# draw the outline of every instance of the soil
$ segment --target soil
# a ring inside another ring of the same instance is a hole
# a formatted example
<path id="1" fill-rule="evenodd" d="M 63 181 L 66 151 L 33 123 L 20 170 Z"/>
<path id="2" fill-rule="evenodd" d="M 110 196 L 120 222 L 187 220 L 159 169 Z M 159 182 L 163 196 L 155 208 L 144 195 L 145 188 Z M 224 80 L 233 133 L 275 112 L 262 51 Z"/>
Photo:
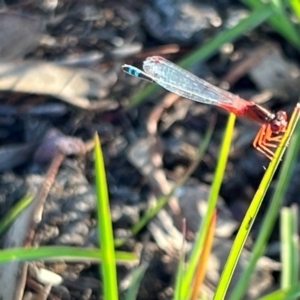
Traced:
<path id="1" fill-rule="evenodd" d="M 7 233 L 2 234 L 1 247 L 55 245 L 86 247 L 98 247 L 92 142 L 95 132 L 99 134 L 104 156 L 115 238 L 126 238 L 126 242 L 118 250 L 137 252 L 145 272 L 136 299 L 172 299 L 177 264 L 181 247 L 182 218 L 187 220 L 187 254 L 197 231 L 213 179 L 228 113 L 221 109 L 178 97 L 160 88 L 133 105 L 135 96 L 150 84 L 138 78 L 127 75 L 121 70 L 124 63 L 140 68 L 147 57 L 157 55 L 174 62 L 179 61 L 240 20 L 247 9 L 237 1 L 141 1 L 82 1 L 20 1 L 6 1 L 1 11 L 0 56 L 0 69 L 12 71 L 13 84 L 0 79 L 1 102 L 0 109 L 0 212 L 1 218 L 29 191 L 38 195 L 43 215 L 41 222 L 33 226 L 25 222 L 32 234 L 29 240 L 27 230 L 18 242 L 9 239 Z M 245 99 L 258 100 L 272 110 L 285 109 L 290 115 L 297 100 L 299 86 L 291 74 L 280 80 L 273 78 L 278 66 L 283 74 L 290 74 L 291 67 L 298 71 L 299 52 L 265 23 L 243 35 L 231 44 L 227 44 L 203 61 L 195 63 L 189 68 L 191 72 L 215 85 L 225 88 Z M 212 297 L 215 286 L 240 223 L 264 173 L 269 160 L 252 147 L 252 141 L 260 125 L 239 117 L 236 122 L 231 148 L 218 203 L 218 219 L 214 244 L 203 289 L 208 298 Z M 101 285 L 97 265 L 92 262 L 67 262 L 62 259 L 58 261 L 30 263 L 26 278 L 24 296 L 40 294 L 45 288 L 34 275 L 35 268 L 45 268 L 63 277 L 62 283 L 48 290 L 48 299 L 100 299 Z M 271 260 L 279 261 L 278 230 L 274 230 L 270 243 L 270 253 L 257 268 L 245 299 L 253 299 L 278 287 L 278 264 Z M 136 235 L 130 237 L 130 229 L 161 195 L 169 193 L 175 183 L 181 180 L 198 157 L 198 148 L 203 144 L 206 131 L 214 126 L 214 131 L 207 150 L 187 181 L 179 188 L 166 207 Z M 127 263 L 118 265 L 118 278 L 122 300 L 135 266 Z M 268 193 L 261 211 L 253 226 L 242 261 L 247 262 L 252 243 L 260 229 L 260 218 L 270 197 Z M 298 162 L 286 199 L 287 206 L 295 201 L 300 169 Z M 262 66 L 270 57 L 274 58 L 267 76 Z M 18 280 L 15 289 L 22 289 Z"/>

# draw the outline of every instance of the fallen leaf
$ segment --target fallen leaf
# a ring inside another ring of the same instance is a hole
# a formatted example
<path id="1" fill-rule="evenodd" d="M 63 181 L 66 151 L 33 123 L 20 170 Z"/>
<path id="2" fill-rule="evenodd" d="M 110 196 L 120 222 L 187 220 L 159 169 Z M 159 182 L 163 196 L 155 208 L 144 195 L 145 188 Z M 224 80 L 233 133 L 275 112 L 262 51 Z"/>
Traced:
<path id="1" fill-rule="evenodd" d="M 7 61 L 18 58 L 22 57 L 29 52 L 36 48 L 39 42 L 39 40 L 44 29 L 45 25 L 41 18 L 37 16 L 27 16 L 19 14 L 4 12 L 6 13 L 0 13 L 0 61 Z"/>

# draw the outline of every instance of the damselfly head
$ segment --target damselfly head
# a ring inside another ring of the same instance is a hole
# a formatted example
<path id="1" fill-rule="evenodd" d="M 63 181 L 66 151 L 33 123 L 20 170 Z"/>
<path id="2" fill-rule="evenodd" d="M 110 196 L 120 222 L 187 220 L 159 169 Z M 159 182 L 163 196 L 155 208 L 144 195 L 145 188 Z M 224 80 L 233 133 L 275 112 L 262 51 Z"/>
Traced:
<path id="1" fill-rule="evenodd" d="M 270 122 L 270 124 L 272 132 L 276 133 L 285 131 L 286 128 L 288 123 L 287 120 L 287 114 L 285 111 L 279 110 L 281 111 L 276 112 L 274 119 Z"/>

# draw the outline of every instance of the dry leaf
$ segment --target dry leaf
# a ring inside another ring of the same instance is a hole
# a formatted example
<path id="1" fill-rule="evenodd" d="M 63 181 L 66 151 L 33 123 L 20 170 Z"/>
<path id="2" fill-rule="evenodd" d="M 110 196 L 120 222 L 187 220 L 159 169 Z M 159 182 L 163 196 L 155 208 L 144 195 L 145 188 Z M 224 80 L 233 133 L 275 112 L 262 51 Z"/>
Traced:
<path id="1" fill-rule="evenodd" d="M 27 16 L 9 13 L 0 13 L 0 61 L 8 61 L 13 59 L 22 57 L 29 52 L 36 48 L 39 42 L 39 40 L 44 29 L 45 25 L 41 18 L 37 16 Z"/>
<path id="2" fill-rule="evenodd" d="M 0 63 L 0 90 L 44 95 L 49 95 L 63 100 L 73 105 L 86 109 L 91 108 L 91 103 L 88 98 L 96 99 L 102 97 L 107 84 L 116 81 L 116 75 L 106 75 L 104 76 L 91 70 L 65 67 L 50 63 L 38 61 L 24 61 L 22 62 L 6 62 Z"/>

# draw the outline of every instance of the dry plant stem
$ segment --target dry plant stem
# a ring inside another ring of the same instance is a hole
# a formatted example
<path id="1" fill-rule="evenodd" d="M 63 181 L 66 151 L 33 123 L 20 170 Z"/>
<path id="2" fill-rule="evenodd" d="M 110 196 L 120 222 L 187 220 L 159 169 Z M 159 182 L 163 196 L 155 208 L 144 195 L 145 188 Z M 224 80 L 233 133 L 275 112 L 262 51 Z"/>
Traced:
<path id="1" fill-rule="evenodd" d="M 150 151 L 149 160 L 149 164 L 151 164 L 152 172 L 146 172 L 145 176 L 146 175 L 153 190 L 155 195 L 158 196 L 162 194 L 167 194 L 171 191 L 171 187 L 167 180 L 165 176 L 165 172 L 161 169 L 162 163 L 162 156 L 159 137 L 157 135 L 157 124 L 164 110 L 172 105 L 177 98 L 179 97 L 171 93 L 170 96 L 164 98 L 164 101 L 156 106 L 153 110 L 148 119 L 147 125 L 147 130 L 149 134 L 148 138 Z"/>
<path id="2" fill-rule="evenodd" d="M 61 164 L 65 157 L 65 155 L 60 152 L 57 152 L 52 161 L 49 167 L 44 181 L 39 192 L 36 197 L 34 201 L 34 205 L 35 207 L 33 217 L 24 246 L 30 247 L 34 234 L 37 225 L 38 225 L 42 218 L 43 207 L 46 199 L 49 193 L 51 187 L 55 179 L 55 177 Z"/>
<path id="3" fill-rule="evenodd" d="M 52 285 L 49 284 L 45 286 L 39 291 L 37 298 L 36 296 L 36 300 L 47 300 L 49 296 L 51 291 Z"/>
<path id="4" fill-rule="evenodd" d="M 209 229 L 206 236 L 204 246 L 198 262 L 194 277 L 195 279 L 193 283 L 192 290 L 191 300 L 197 300 L 199 296 L 199 292 L 203 282 L 205 276 L 207 261 L 212 247 L 214 234 L 216 221 L 216 210 L 215 210 L 212 216 Z"/>
<path id="5" fill-rule="evenodd" d="M 158 123 L 160 119 L 163 112 L 167 109 L 172 106 L 174 102 L 175 102 L 180 98 L 176 94 L 170 93 L 163 99 L 163 101 L 155 106 L 148 118 L 147 125 L 147 130 L 149 134 L 149 138 L 151 142 L 151 151 L 152 155 L 151 156 L 153 165 L 159 168 L 162 164 L 161 157 L 157 158 L 157 149 L 159 149 L 160 148 L 159 141 L 157 134 Z"/>
<path id="6" fill-rule="evenodd" d="M 30 289 L 34 291 L 34 299 L 33 297 L 30 299 L 39 300 L 55 299 L 57 298 L 53 298 L 50 293 L 51 291 L 52 285 L 49 284 L 44 286 L 42 284 L 38 283 L 33 279 L 29 278 L 28 280 L 27 278 L 27 285 Z"/>
<path id="7" fill-rule="evenodd" d="M 24 247 L 30 247 L 33 239 L 36 227 L 41 220 L 42 216 L 43 208 L 44 204 L 59 168 L 62 162 L 65 157 L 65 155 L 60 152 L 57 152 L 52 161 L 49 167 L 44 181 L 39 192 L 36 197 L 33 205 L 35 206 L 33 215 L 33 219 L 31 220 L 30 225 L 26 239 L 24 243 Z M 23 294 L 26 280 L 27 276 L 28 263 L 24 263 L 22 266 L 22 270 L 18 286 L 20 287 L 23 286 L 23 288 L 19 288 L 18 294 L 16 294 L 16 299 L 22 299 Z M 50 293 L 51 287 L 48 293 L 42 292 L 37 299 L 40 300 L 47 299 L 47 295 Z"/>
<path id="8" fill-rule="evenodd" d="M 24 241 L 20 241 L 21 245 L 22 243 L 24 247 L 30 247 L 35 231 L 37 225 L 40 221 L 42 216 L 43 206 L 48 194 L 51 187 L 53 183 L 58 170 L 65 156 L 63 153 L 57 152 L 52 161 L 49 167 L 44 181 L 39 192 L 35 198 L 30 205 L 33 209 L 33 220 L 28 219 L 28 226 L 26 238 L 24 238 Z M 10 264 L 16 264 L 18 267 L 18 273 L 19 271 L 18 279 L 16 283 L 14 295 L 14 300 L 21 300 L 23 296 L 27 277 L 28 263 L 14 262 Z"/>
<path id="9" fill-rule="evenodd" d="M 57 153 L 52 160 L 47 172 L 46 175 L 45 179 L 39 192 L 37 196 L 35 214 L 34 212 L 33 220 L 35 223 L 39 223 L 41 221 L 42 217 L 42 212 L 44 203 L 49 193 L 51 187 L 55 179 L 55 177 L 61 164 L 65 157 L 65 155 L 60 152 L 57 152 Z"/>
<path id="10" fill-rule="evenodd" d="M 157 134 L 157 125 L 160 119 L 162 114 L 165 110 L 169 108 L 181 97 L 173 93 L 168 93 L 164 98 L 162 102 L 156 105 L 149 116 L 147 124 L 147 130 L 150 135 L 154 135 Z"/>
<path id="11" fill-rule="evenodd" d="M 14 293 L 15 300 L 20 300 L 23 298 L 24 292 L 25 287 L 26 283 L 28 267 L 28 263 L 26 262 L 22 263 L 20 263 L 20 270 L 18 284 L 16 288 L 15 295 Z"/>
<path id="12" fill-rule="evenodd" d="M 33 295 L 32 292 L 27 292 L 25 293 L 24 294 L 22 300 L 32 300 L 33 299 Z"/>
<path id="13" fill-rule="evenodd" d="M 30 289 L 37 293 L 43 288 L 42 284 L 39 283 L 35 280 L 31 278 L 28 278 L 27 280 L 27 284 Z"/>
<path id="14" fill-rule="evenodd" d="M 152 162 L 155 167 L 161 167 L 162 163 L 160 152 L 156 150 L 160 148 L 160 141 L 157 135 L 158 123 L 161 118 L 162 113 L 167 109 L 173 105 L 180 97 L 177 95 L 172 93 L 168 93 L 164 98 L 162 102 L 156 105 L 149 116 L 147 124 L 147 130 L 149 134 L 149 138 L 151 142 L 151 158 Z M 170 197 L 168 204 L 174 215 L 178 215 L 180 209 L 174 197 Z M 161 182 L 160 189 L 159 193 L 167 194 L 171 192 L 171 187 L 165 177 L 164 180 L 158 182 Z"/>
<path id="15" fill-rule="evenodd" d="M 93 150 L 95 145 L 94 139 L 91 139 L 87 141 L 84 143 L 85 148 L 85 152 L 88 152 Z"/>
<path id="16" fill-rule="evenodd" d="M 134 58 L 138 60 L 142 60 L 149 56 L 158 55 L 164 55 L 174 53 L 178 53 L 180 50 L 180 46 L 179 48 L 178 44 L 167 44 L 169 45 L 165 45 L 158 47 L 154 47 L 156 48 L 146 50 L 135 55 L 134 54 Z"/>
<path id="17" fill-rule="evenodd" d="M 231 86 L 233 84 L 250 70 L 261 61 L 262 58 L 269 54 L 271 45 L 269 44 L 264 44 L 263 46 L 259 47 L 253 51 L 251 52 L 249 56 L 241 60 L 237 65 L 230 69 L 227 73 L 222 79 L 222 81 L 228 82 Z"/>

